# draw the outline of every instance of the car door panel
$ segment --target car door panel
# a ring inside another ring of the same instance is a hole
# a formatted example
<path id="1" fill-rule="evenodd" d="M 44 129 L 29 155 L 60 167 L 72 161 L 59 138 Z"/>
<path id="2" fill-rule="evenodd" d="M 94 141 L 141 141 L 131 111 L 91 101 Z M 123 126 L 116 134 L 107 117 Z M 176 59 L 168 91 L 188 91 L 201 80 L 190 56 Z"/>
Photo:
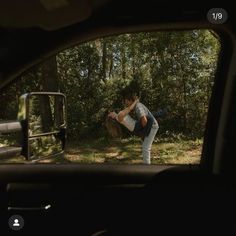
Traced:
<path id="1" fill-rule="evenodd" d="M 13 215 L 21 215 L 25 220 L 25 225 L 21 232 L 25 234 L 52 232 L 76 232 L 80 235 L 91 235 L 96 232 L 103 231 L 110 235 L 129 235 L 134 233 L 138 235 L 150 235 L 158 232 L 164 235 L 169 235 L 175 231 L 187 236 L 194 228 L 194 232 L 233 232 L 233 223 L 229 213 L 235 209 L 234 199 L 235 195 L 234 186 L 228 179 L 224 180 L 218 176 L 213 176 L 201 171 L 199 167 L 184 166 L 180 167 L 169 166 L 163 167 L 153 166 L 149 168 L 144 166 L 115 166 L 111 165 L 93 166 L 86 165 L 82 166 L 50 166 L 36 165 L 32 169 L 21 166 L 13 173 L 10 169 L 4 168 L 1 182 L 3 187 L 1 196 L 7 196 L 5 200 L 0 202 L 5 213 L 5 228 L 9 233 L 13 233 L 8 228 L 6 219 Z M 11 179 L 8 183 L 7 176 Z"/>

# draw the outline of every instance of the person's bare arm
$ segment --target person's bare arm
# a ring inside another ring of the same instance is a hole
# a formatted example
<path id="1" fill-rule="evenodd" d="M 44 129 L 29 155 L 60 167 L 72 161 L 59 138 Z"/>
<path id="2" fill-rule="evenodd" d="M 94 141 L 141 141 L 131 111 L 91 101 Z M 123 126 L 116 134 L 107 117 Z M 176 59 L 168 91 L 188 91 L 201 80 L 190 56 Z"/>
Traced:
<path id="1" fill-rule="evenodd" d="M 146 116 L 142 116 L 140 119 L 140 120 L 142 127 L 145 127 L 147 124 L 147 117 Z"/>
<path id="2" fill-rule="evenodd" d="M 117 121 L 118 120 L 120 122 L 122 122 L 125 116 L 129 114 L 130 112 L 131 111 L 132 111 L 137 103 L 138 101 L 139 103 L 139 99 L 137 98 L 131 105 L 127 107 L 123 110 L 118 113 Z"/>

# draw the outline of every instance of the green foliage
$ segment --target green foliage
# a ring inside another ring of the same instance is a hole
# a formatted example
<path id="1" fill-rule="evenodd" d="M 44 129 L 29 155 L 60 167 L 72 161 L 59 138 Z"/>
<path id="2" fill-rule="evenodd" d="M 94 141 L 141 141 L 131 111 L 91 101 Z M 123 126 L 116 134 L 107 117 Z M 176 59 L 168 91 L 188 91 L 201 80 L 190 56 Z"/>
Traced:
<path id="1" fill-rule="evenodd" d="M 108 111 L 121 109 L 123 105 L 121 99 L 123 89 L 129 86 L 133 92 L 140 96 L 140 100 L 152 111 L 155 112 L 164 107 L 168 110 L 168 117 L 160 122 L 160 129 L 158 133 L 161 137 L 173 133 L 179 133 L 193 137 L 202 137 L 204 132 L 208 106 L 213 84 L 220 47 L 219 39 L 210 30 L 192 30 L 186 31 L 146 32 L 120 35 L 99 39 L 79 45 L 63 51 L 56 56 L 57 66 L 57 77 L 59 81 L 59 88 L 61 92 L 66 94 L 68 105 L 68 139 L 96 138 L 107 135 L 104 125 L 105 118 Z M 16 116 L 19 95 L 28 91 L 42 90 L 42 81 L 46 74 L 44 67 L 39 65 L 26 74 L 22 76 L 20 81 L 10 87 L 0 98 L 5 101 L 0 104 L 0 119 Z"/>

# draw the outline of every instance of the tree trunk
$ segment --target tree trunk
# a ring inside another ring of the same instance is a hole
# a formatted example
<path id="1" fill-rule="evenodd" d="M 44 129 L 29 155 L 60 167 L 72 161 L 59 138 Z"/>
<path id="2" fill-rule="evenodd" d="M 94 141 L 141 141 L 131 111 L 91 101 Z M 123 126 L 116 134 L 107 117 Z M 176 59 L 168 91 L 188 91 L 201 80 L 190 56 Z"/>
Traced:
<path id="1" fill-rule="evenodd" d="M 107 65 L 107 42 L 104 40 L 103 39 L 102 46 L 102 75 L 101 77 L 104 82 L 106 82 L 106 77 L 107 69 L 106 71 Z"/>
<path id="2" fill-rule="evenodd" d="M 48 92 L 57 92 L 59 89 L 59 82 L 57 70 L 57 66 L 56 57 L 52 57 L 44 62 L 41 66 L 42 77 L 42 81 L 43 91 Z M 47 97 L 43 96 L 41 100 L 40 105 L 42 117 L 42 121 L 43 131 L 45 132 L 49 132 L 53 126 L 53 119 L 52 110 L 50 106 L 50 102 L 49 97 Z M 60 115 L 56 113 L 60 110 L 56 108 L 58 104 L 59 103 L 55 102 L 55 115 L 54 113 L 55 119 L 55 123 L 59 123 L 61 122 L 56 120 L 59 119 Z"/>
<path id="3" fill-rule="evenodd" d="M 121 49 L 121 56 L 122 70 L 122 79 L 125 80 L 126 76 L 126 59 L 125 50 L 123 46 Z"/>

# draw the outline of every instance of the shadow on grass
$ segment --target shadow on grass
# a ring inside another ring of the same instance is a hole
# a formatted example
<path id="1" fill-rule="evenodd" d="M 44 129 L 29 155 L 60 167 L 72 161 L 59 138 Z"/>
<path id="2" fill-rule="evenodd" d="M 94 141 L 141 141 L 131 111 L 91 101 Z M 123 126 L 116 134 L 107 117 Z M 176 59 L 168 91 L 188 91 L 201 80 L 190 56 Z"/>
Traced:
<path id="1" fill-rule="evenodd" d="M 131 137 L 132 138 L 120 139 L 104 139 L 104 138 L 93 140 L 85 140 L 82 142 L 77 141 L 69 142 L 66 148 L 64 157 L 60 156 L 37 160 L 34 163 L 60 163 L 64 164 L 69 163 L 83 163 L 87 164 L 98 163 L 130 164 L 139 164 L 143 163 L 142 158 L 142 144 L 140 139 Z M 198 164 L 200 160 L 202 144 L 202 140 L 179 140 L 172 142 L 157 138 L 156 138 L 152 146 L 151 154 L 152 158 L 151 160 L 152 164 Z M 2 163 L 24 163 L 28 162 L 23 157 L 14 157 L 16 158 L 5 159 L 0 161 Z"/>
<path id="2" fill-rule="evenodd" d="M 72 161 L 78 162 L 89 163 L 129 163 L 141 161 L 141 143 L 139 139 L 130 138 L 128 139 L 104 139 L 100 138 L 102 139 L 84 141 L 77 144 L 74 142 L 69 143 L 66 149 L 66 158 Z"/>

